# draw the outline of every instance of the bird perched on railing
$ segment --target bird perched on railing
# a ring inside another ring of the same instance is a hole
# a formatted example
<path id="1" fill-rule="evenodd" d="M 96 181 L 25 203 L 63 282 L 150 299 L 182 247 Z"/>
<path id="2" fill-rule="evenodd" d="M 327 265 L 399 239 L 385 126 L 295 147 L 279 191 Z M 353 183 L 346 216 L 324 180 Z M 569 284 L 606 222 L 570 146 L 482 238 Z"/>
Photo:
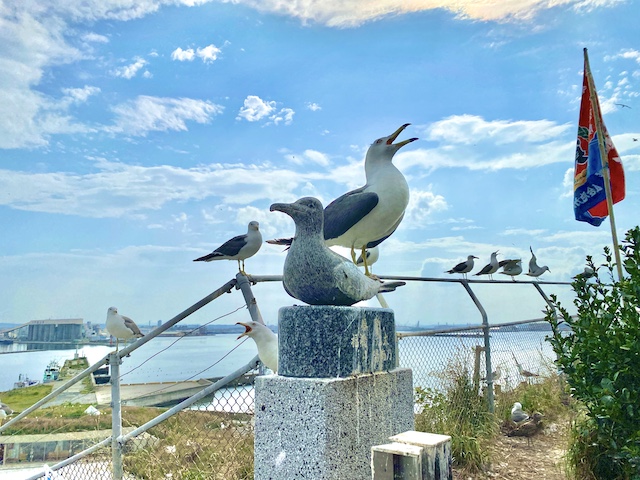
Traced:
<path id="1" fill-rule="evenodd" d="M 225 242 L 211 253 L 193 260 L 194 261 L 203 261 L 208 262 L 218 260 L 237 260 L 239 271 L 246 275 L 245 270 L 245 260 L 256 254 L 260 249 L 262 245 L 262 236 L 259 230 L 259 223 L 256 221 L 251 221 L 248 225 L 248 229 L 246 234 L 236 236 Z"/>
<path id="2" fill-rule="evenodd" d="M 489 277 L 492 281 L 492 275 L 497 271 L 499 267 L 499 263 L 497 257 L 498 251 L 492 253 L 489 264 L 485 265 L 480 271 L 475 274 L 475 276 L 484 275 L 489 275 Z"/>
<path id="3" fill-rule="evenodd" d="M 106 325 L 106 329 L 112 336 L 116 338 L 116 353 L 118 350 L 120 338 L 125 341 L 135 337 L 138 338 L 145 336 L 141 332 L 139 328 L 131 318 L 119 314 L 116 307 L 110 307 L 107 312 Z"/>
<path id="4" fill-rule="evenodd" d="M 252 321 L 247 323 L 239 322 L 236 324 L 244 326 L 245 330 L 237 339 L 246 336 L 253 339 L 256 344 L 258 350 L 258 354 L 260 359 L 264 365 L 276 373 L 278 369 L 278 343 L 277 336 L 265 325 L 258 322 Z"/>
<path id="5" fill-rule="evenodd" d="M 360 249 L 363 256 L 366 249 L 378 245 L 395 232 L 402 220 L 409 201 L 409 187 L 402 173 L 392 163 L 393 156 L 403 146 L 418 139 L 412 138 L 394 144 L 395 139 L 409 124 L 403 125 L 390 135 L 376 140 L 368 149 L 365 159 L 365 170 L 366 184 L 337 198 L 324 209 L 324 220 L 323 235 L 328 246 L 341 246 L 351 249 L 351 259 L 355 265 L 356 261 L 355 249 Z M 283 245 L 290 244 L 292 239 L 270 239 L 267 243 Z M 370 274 L 366 257 L 362 257 L 366 275 Z"/>
<path id="6" fill-rule="evenodd" d="M 537 259 L 530 245 L 530 249 L 532 256 L 529 262 L 529 270 L 526 275 L 537 278 L 538 277 L 547 271 L 551 271 L 547 265 L 540 267 L 537 263 Z"/>
<path id="7" fill-rule="evenodd" d="M 527 444 L 530 446 L 531 438 L 538 433 L 543 429 L 543 425 L 541 422 L 543 416 L 540 412 L 535 412 L 531 418 L 518 425 L 515 429 L 511 430 L 507 435 L 510 437 L 518 436 L 522 436 L 527 438 Z"/>
<path id="8" fill-rule="evenodd" d="M 574 276 L 575 277 L 572 278 L 577 279 L 581 278 L 586 280 L 595 276 L 595 272 L 593 268 L 589 266 L 585 266 L 584 271 Z"/>
<path id="9" fill-rule="evenodd" d="M 499 265 L 503 270 L 499 273 L 511 276 L 512 280 L 515 281 L 515 276 L 521 274 L 523 270 L 521 263 L 521 259 L 509 259 L 505 260 L 499 261 Z"/>
<path id="10" fill-rule="evenodd" d="M 7 416 L 12 414 L 13 410 L 6 404 L 2 402 L 0 402 L 0 420 L 3 419 L 7 418 Z"/>
<path id="11" fill-rule="evenodd" d="M 445 272 L 451 274 L 458 273 L 462 274 L 463 278 L 467 279 L 467 273 L 473 269 L 474 265 L 474 259 L 479 258 L 473 255 L 469 255 L 466 261 L 461 262 L 456 265 L 451 269 Z"/>
<path id="12" fill-rule="evenodd" d="M 283 273 L 283 284 L 286 292 L 292 297 L 312 305 L 326 305 L 347 306 L 371 298 L 377 294 L 392 291 L 397 287 L 405 284 L 405 282 L 381 282 L 362 273 L 355 264 L 329 249 L 323 237 L 323 209 L 320 201 L 312 197 L 304 197 L 293 203 L 275 203 L 270 206 L 270 211 L 280 211 L 292 217 L 295 223 L 296 231 L 285 261 Z"/>

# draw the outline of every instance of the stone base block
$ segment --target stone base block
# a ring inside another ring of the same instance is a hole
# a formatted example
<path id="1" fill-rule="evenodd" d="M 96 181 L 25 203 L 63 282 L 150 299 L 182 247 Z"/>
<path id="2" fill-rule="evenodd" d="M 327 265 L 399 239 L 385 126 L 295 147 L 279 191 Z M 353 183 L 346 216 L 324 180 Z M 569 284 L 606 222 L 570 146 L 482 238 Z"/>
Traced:
<path id="1" fill-rule="evenodd" d="M 346 378 L 299 378 L 274 375 L 257 377 L 255 385 L 255 480 L 339 480 L 352 479 L 357 480 L 371 478 L 371 447 L 387 442 L 389 437 L 414 428 L 412 373 L 410 369 L 395 369 L 388 372 L 375 373 Z"/>
<path id="2" fill-rule="evenodd" d="M 397 353 L 394 313 L 389 309 L 365 307 L 323 306 L 294 306 L 280 308 L 279 313 L 279 359 L 278 374 L 283 376 L 317 378 L 328 378 L 343 377 L 390 370 L 396 367 Z"/>

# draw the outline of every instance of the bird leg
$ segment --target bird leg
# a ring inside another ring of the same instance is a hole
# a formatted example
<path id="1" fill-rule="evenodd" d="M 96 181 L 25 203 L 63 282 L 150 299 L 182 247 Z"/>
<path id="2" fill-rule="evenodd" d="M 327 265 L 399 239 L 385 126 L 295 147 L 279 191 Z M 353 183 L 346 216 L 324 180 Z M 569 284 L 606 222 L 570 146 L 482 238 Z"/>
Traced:
<path id="1" fill-rule="evenodd" d="M 357 261 L 355 253 L 355 250 L 353 246 L 351 248 L 351 256 L 353 263 L 357 265 Z"/>

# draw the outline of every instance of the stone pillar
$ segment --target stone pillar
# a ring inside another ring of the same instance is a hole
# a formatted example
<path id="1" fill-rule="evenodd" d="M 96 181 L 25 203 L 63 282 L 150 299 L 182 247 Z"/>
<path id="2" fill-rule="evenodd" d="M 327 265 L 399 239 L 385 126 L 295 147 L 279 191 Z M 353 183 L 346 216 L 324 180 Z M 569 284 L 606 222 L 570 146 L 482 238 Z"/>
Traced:
<path id="1" fill-rule="evenodd" d="M 383 443 L 391 436 L 414 428 L 412 370 L 395 368 L 397 355 L 393 312 L 389 309 L 327 306 L 296 306 L 279 309 L 279 375 L 260 376 L 255 379 L 255 480 L 334 480 L 371 478 L 371 447 Z"/>

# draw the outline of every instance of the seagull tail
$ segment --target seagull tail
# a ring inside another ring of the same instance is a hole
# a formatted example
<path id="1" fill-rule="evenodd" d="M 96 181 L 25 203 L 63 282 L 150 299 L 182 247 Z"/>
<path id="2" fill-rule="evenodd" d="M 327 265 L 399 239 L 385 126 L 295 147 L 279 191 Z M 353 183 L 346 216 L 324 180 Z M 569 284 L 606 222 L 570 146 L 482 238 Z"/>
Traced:
<path id="1" fill-rule="evenodd" d="M 266 243 L 275 245 L 290 246 L 291 246 L 293 239 L 294 238 L 278 238 L 276 239 L 266 240 Z"/>
<path id="2" fill-rule="evenodd" d="M 402 281 L 395 281 L 393 282 L 384 282 L 381 287 L 379 291 L 379 293 L 391 292 L 396 290 L 398 287 L 406 285 L 406 282 Z"/>
<path id="3" fill-rule="evenodd" d="M 208 262 L 214 260 L 215 260 L 219 257 L 224 256 L 223 254 L 217 252 L 213 252 L 211 253 L 193 260 L 194 262 L 199 261 L 203 261 Z"/>

